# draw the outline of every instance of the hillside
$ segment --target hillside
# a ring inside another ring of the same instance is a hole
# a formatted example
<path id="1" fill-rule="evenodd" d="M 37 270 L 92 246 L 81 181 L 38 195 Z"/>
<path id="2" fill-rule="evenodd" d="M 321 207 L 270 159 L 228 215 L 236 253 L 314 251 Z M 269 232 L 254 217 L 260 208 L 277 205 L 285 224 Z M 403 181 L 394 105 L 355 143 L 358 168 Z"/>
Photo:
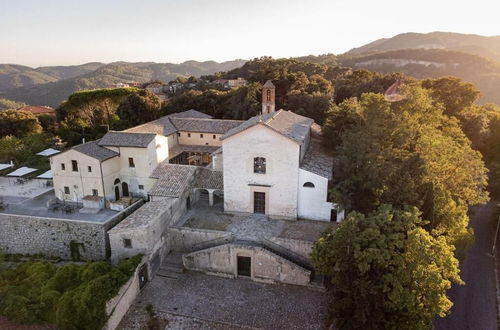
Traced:
<path id="1" fill-rule="evenodd" d="M 397 35 L 391 38 L 380 39 L 360 47 L 350 50 L 347 54 L 356 55 L 378 52 L 383 52 L 392 50 L 411 49 L 444 49 L 462 51 L 482 56 L 496 61 L 500 61 L 500 36 L 487 37 L 478 35 L 441 32 L 426 33 L 428 34 L 416 33 L 405 33 Z"/>
<path id="2" fill-rule="evenodd" d="M 108 87 L 114 83 L 130 81 L 143 82 L 154 80 L 168 81 L 180 76 L 199 76 L 233 69 L 244 64 L 245 60 L 236 60 L 220 63 L 209 61 L 204 62 L 188 61 L 180 64 L 144 62 L 138 63 L 117 62 L 108 64 L 90 63 L 79 66 L 68 66 L 44 67 L 35 69 L 17 65 L 0 65 L 0 97 L 32 104 L 57 106 L 71 94 L 78 90 Z"/>
<path id="3" fill-rule="evenodd" d="M 368 55 L 348 56 L 340 56 L 339 61 L 341 65 L 359 69 L 365 69 L 383 73 L 400 72 L 418 78 L 432 78 L 444 76 L 457 76 L 476 85 L 481 91 L 483 96 L 480 100 L 481 103 L 493 102 L 500 104 L 500 67 L 499 63 L 480 56 L 468 53 L 456 51 L 437 49 L 404 49 L 377 53 Z"/>

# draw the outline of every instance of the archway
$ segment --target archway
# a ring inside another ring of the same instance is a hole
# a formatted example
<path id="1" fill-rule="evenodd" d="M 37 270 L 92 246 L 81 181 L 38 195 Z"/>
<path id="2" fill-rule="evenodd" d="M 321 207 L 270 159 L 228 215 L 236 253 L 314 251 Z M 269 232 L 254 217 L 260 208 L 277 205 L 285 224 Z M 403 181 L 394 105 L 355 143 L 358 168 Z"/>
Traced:
<path id="1" fill-rule="evenodd" d="M 124 197 L 129 197 L 129 193 L 128 184 L 125 182 L 123 182 L 122 185 L 122 193 Z"/>
<path id="2" fill-rule="evenodd" d="M 115 200 L 119 200 L 120 198 L 120 194 L 119 187 L 117 186 L 115 186 Z"/>

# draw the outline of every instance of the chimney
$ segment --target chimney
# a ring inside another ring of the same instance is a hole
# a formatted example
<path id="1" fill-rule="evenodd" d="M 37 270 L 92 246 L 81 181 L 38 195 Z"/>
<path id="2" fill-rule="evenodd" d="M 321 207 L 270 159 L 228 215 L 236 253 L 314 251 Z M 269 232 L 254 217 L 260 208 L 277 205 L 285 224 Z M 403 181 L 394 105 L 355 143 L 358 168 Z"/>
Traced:
<path id="1" fill-rule="evenodd" d="M 268 80 L 263 86 L 262 93 L 262 114 L 272 113 L 275 112 L 275 87 L 271 81 L 272 80 Z"/>

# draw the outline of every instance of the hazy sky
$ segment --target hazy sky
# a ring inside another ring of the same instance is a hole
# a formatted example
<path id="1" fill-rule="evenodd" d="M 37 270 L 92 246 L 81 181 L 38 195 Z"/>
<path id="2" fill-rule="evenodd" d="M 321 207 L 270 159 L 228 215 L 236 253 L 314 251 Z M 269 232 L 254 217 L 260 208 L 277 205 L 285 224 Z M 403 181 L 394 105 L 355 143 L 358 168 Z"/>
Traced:
<path id="1" fill-rule="evenodd" d="M 421 32 L 446 31 L 487 35 L 500 35 L 500 24 L 497 17 L 500 5 L 496 0 L 459 1 L 455 0 L 423 0 L 415 1 L 393 0 L 216 0 L 13 0 L 0 0 L 0 63 L 14 63 L 34 66 L 79 64 L 94 61 L 105 62 L 130 61 L 180 62 L 191 59 L 224 61 L 239 58 L 248 59 L 261 56 L 285 57 L 327 53 L 340 53 L 382 37 L 390 37 L 403 32 Z"/>

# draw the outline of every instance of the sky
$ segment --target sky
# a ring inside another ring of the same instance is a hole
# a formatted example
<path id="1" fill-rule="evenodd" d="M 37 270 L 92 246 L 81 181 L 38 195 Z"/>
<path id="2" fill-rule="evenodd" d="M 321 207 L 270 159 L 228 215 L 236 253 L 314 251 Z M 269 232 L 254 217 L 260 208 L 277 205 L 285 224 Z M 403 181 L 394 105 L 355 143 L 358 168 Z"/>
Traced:
<path id="1" fill-rule="evenodd" d="M 497 17 L 500 7 L 500 3 L 495 0 L 458 1 L 454 0 L 421 0 L 417 1 L 387 0 L 176 0 L 0 0 L 0 63 L 14 63 L 33 67 L 53 65 L 72 65 L 90 62 L 102 62 L 107 63 L 116 61 L 178 63 L 188 60 L 214 60 L 219 62 L 236 59 L 249 59 L 262 56 L 271 56 L 276 58 L 331 53 L 339 54 L 372 41 L 406 32 L 425 32 L 442 31 L 477 34 L 489 36 L 500 35 L 500 24 Z"/>

